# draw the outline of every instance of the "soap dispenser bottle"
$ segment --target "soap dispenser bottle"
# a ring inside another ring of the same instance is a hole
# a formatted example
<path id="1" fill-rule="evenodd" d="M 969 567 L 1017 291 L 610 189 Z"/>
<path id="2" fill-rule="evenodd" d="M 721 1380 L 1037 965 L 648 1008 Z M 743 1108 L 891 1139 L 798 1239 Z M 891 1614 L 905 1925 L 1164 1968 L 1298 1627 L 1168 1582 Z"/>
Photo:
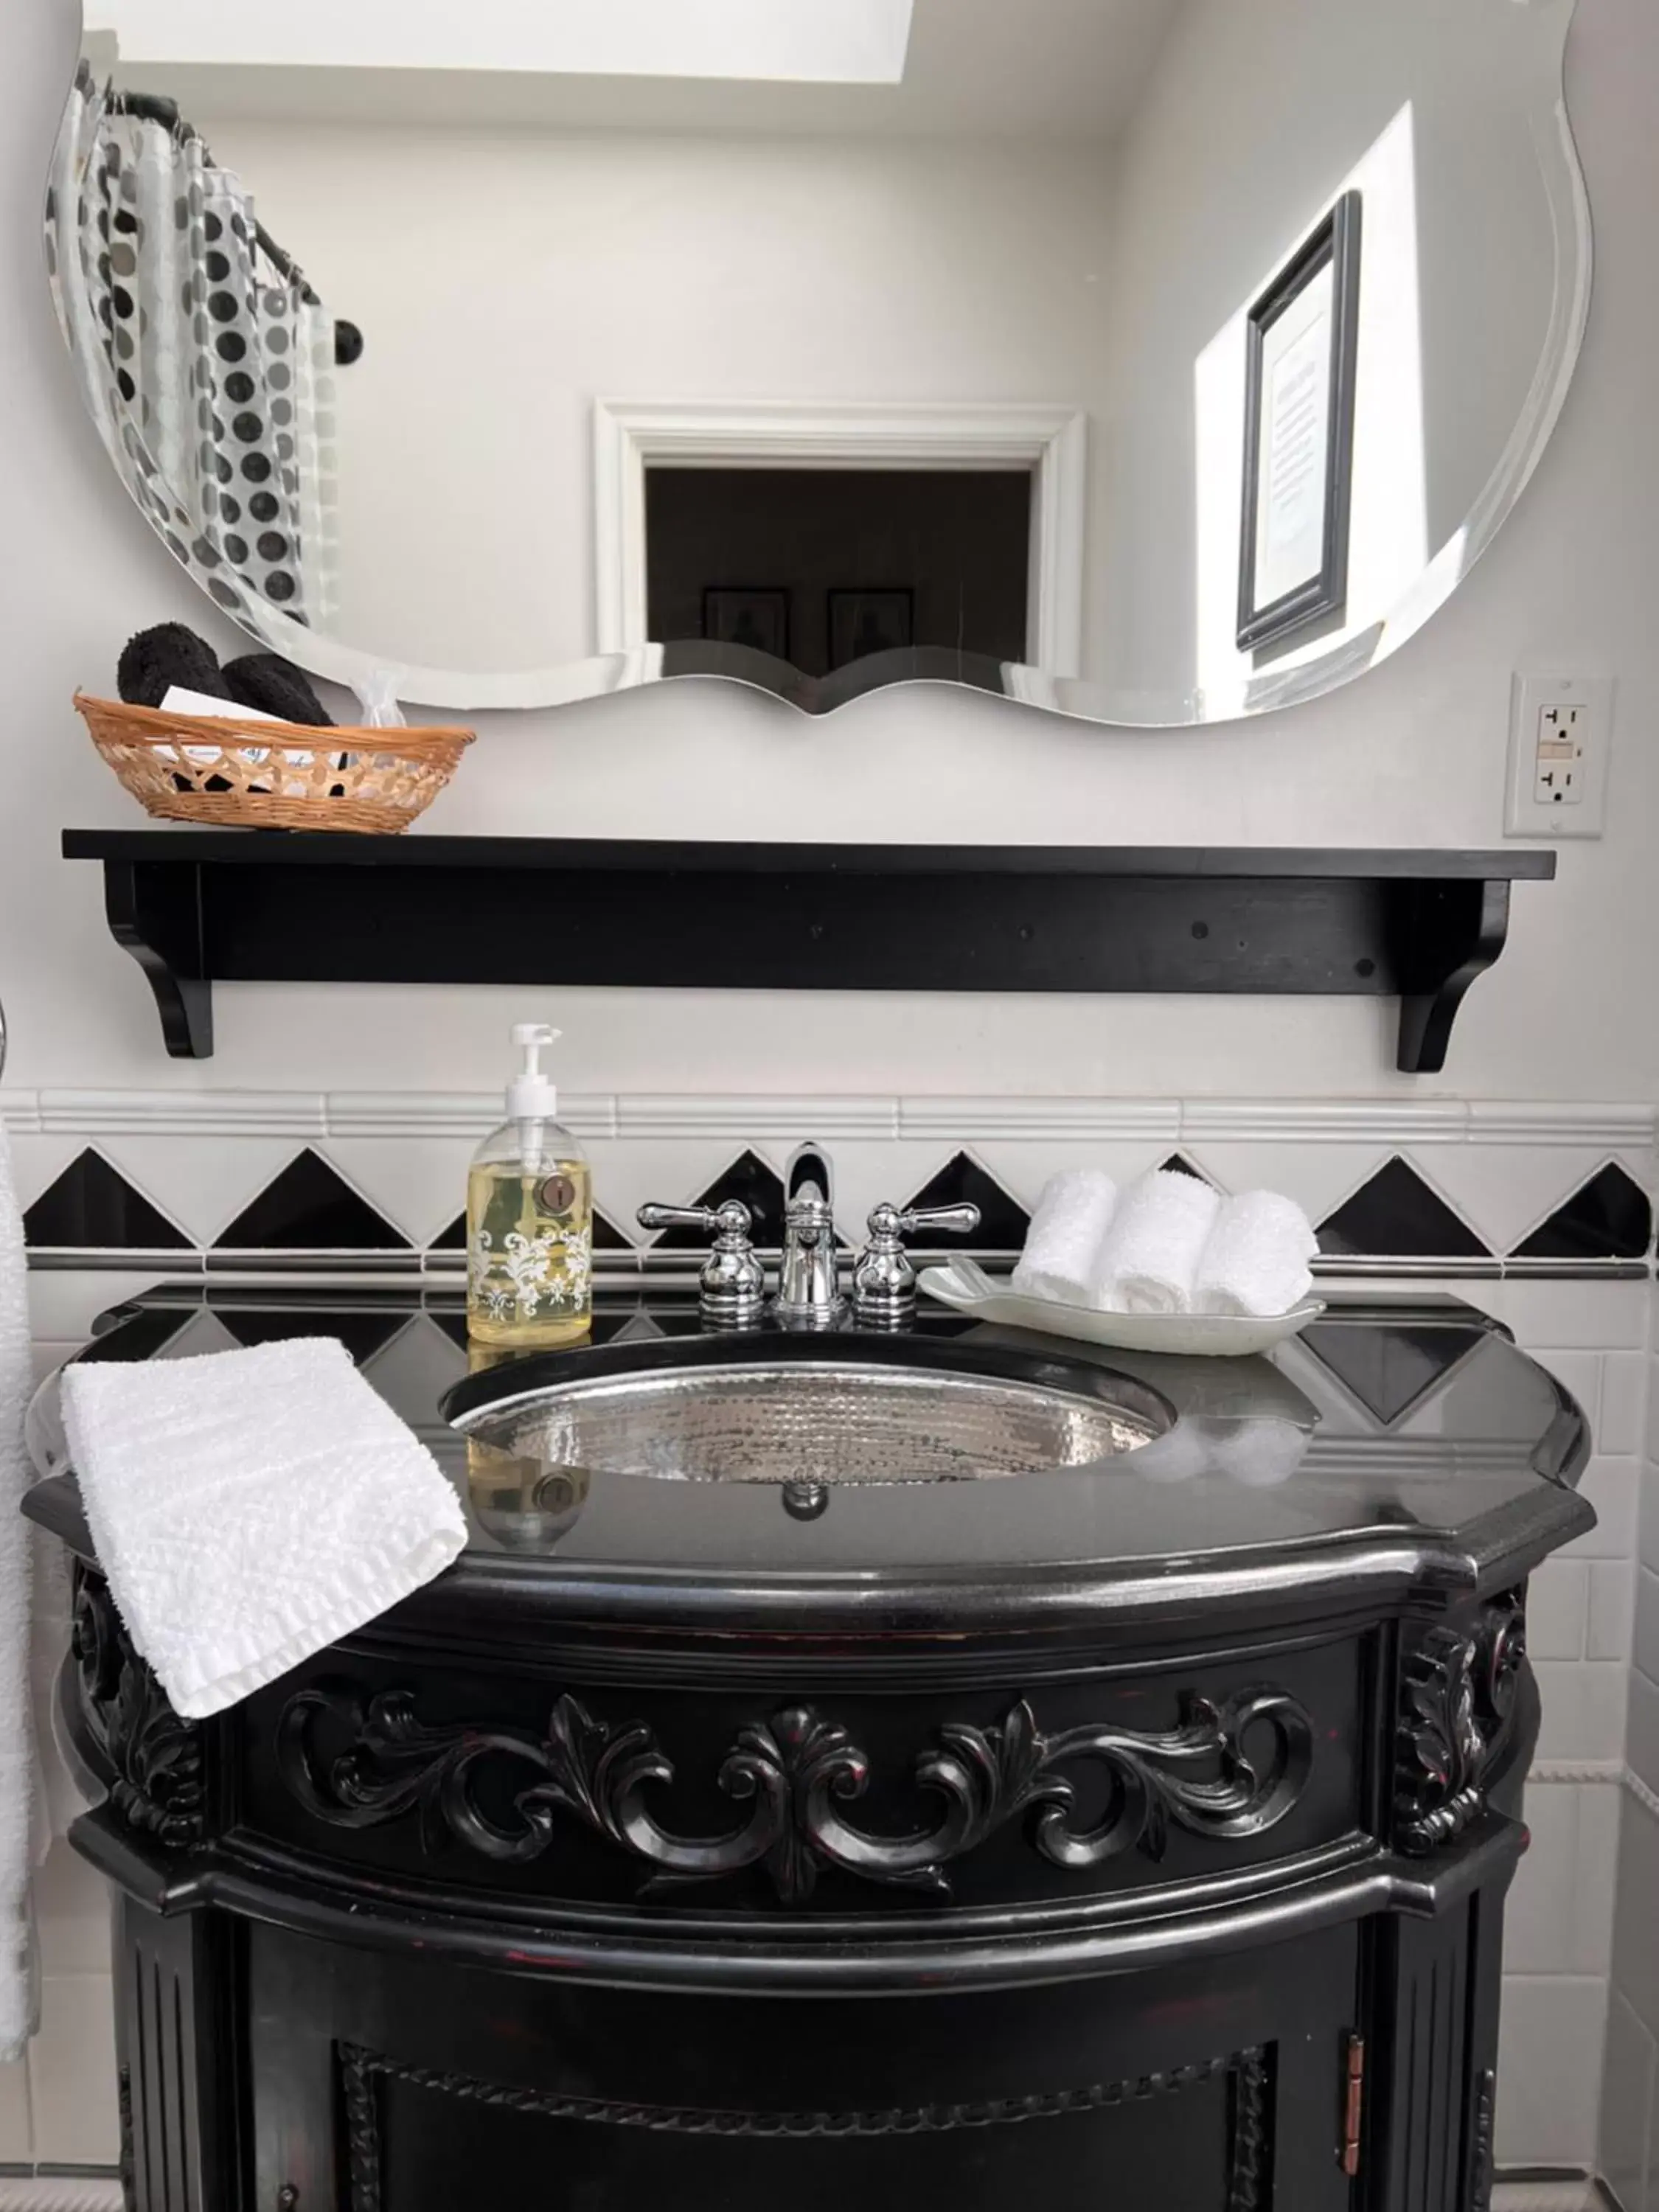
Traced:
<path id="1" fill-rule="evenodd" d="M 512 1029 L 512 1042 L 523 1052 L 523 1066 L 506 1091 L 507 1119 L 478 1148 L 469 1172 L 467 1213 L 467 1304 L 469 1334 L 477 1344 L 523 1351 L 554 1347 L 574 1341 L 589 1330 L 592 1310 L 592 1194 L 590 1170 L 576 1139 L 556 1121 L 557 1089 L 541 1065 L 541 1055 L 562 1033 L 544 1025 L 523 1023 Z"/>

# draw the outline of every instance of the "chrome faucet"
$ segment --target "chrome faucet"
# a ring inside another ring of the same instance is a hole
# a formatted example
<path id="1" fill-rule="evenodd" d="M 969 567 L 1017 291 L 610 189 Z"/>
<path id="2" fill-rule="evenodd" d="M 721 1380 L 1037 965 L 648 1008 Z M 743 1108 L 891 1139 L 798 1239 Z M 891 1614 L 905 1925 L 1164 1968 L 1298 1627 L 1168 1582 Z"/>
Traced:
<path id="1" fill-rule="evenodd" d="M 827 1154 L 810 1142 L 798 1148 L 786 1168 L 784 1238 L 778 1291 L 770 1305 L 773 1316 L 785 1329 L 808 1331 L 832 1328 L 846 1317 L 848 1301 L 840 1291 L 833 1208 L 833 1170 Z"/>
<path id="2" fill-rule="evenodd" d="M 918 1278 L 902 1239 L 923 1229 L 969 1234 L 980 1225 L 980 1210 L 971 1204 L 905 1210 L 883 1201 L 868 1216 L 869 1238 L 853 1269 L 851 1300 L 841 1290 L 834 1214 L 832 1164 L 822 1146 L 810 1143 L 797 1149 L 786 1168 L 784 1231 L 777 1291 L 767 1299 L 763 1269 L 750 1242 L 751 1215 L 739 1201 L 729 1200 L 717 1208 L 641 1206 L 636 1218 L 647 1230 L 683 1224 L 717 1231 L 715 1243 L 700 1278 L 700 1306 L 705 1325 L 723 1329 L 757 1328 L 768 1313 L 785 1330 L 831 1330 L 850 1317 L 859 1328 L 893 1329 L 908 1326 L 915 1313 Z"/>

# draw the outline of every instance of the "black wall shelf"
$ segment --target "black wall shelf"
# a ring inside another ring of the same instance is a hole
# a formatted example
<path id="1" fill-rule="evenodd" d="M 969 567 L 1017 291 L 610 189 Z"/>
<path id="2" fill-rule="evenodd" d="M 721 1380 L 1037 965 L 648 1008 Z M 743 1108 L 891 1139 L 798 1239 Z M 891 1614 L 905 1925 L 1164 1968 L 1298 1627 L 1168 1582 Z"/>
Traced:
<path id="1" fill-rule="evenodd" d="M 1553 853 L 774 845 L 221 831 L 189 829 L 64 832 L 64 857 L 102 863 L 109 927 L 148 975 L 173 1057 L 211 1055 L 213 982 L 276 981 L 998 992 L 1399 995 L 1399 1067 L 1408 1073 L 1439 1071 L 1462 996 L 1504 949 L 1512 881 L 1553 877 Z"/>

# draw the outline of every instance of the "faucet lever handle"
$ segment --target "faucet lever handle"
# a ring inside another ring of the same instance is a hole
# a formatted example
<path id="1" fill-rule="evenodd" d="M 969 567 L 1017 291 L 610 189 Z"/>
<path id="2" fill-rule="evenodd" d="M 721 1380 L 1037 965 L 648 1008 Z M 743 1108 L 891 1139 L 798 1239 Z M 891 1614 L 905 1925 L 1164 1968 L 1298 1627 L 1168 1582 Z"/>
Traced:
<path id="1" fill-rule="evenodd" d="M 635 1213 L 639 1225 L 650 1231 L 684 1226 L 718 1234 L 721 1238 L 748 1238 L 753 1221 L 750 1208 L 741 1201 L 734 1199 L 724 1201 L 719 1207 L 669 1206 L 653 1203 L 642 1204 Z"/>
<path id="2" fill-rule="evenodd" d="M 931 1208 L 901 1209 L 885 1201 L 873 1208 L 868 1219 L 869 1242 L 856 1265 L 854 1276 L 854 1319 L 866 1327 L 895 1328 L 905 1326 L 915 1312 L 917 1282 L 915 1270 L 902 1239 L 925 1229 L 970 1234 L 981 1223 L 980 1209 L 970 1203 Z"/>
<path id="3" fill-rule="evenodd" d="M 750 1239 L 753 1214 L 744 1202 L 732 1198 L 714 1207 L 643 1204 L 635 1212 L 639 1225 L 650 1231 L 684 1226 L 713 1233 L 715 1241 L 699 1277 L 700 1313 L 706 1326 L 724 1330 L 757 1327 L 764 1311 L 764 1280 L 763 1267 Z"/>
<path id="4" fill-rule="evenodd" d="M 980 1209 L 970 1202 L 931 1208 L 909 1208 L 897 1213 L 896 1233 L 908 1237 L 926 1229 L 966 1234 L 979 1229 L 981 1217 Z M 872 1236 L 878 1231 L 874 1213 L 870 1223 Z"/>

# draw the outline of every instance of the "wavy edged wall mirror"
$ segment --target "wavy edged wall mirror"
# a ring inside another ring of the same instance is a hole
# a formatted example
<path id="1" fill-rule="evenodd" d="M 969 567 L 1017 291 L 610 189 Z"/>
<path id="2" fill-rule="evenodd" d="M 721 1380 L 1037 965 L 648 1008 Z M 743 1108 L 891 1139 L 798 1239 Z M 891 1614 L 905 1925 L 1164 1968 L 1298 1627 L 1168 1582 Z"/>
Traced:
<path id="1" fill-rule="evenodd" d="M 1580 349 L 1591 277 L 1589 208 L 1562 97 L 1571 0 L 708 0 L 693 12 L 670 0 L 487 0 L 414 12 L 397 0 L 295 0 L 252 11 L 209 0 L 85 0 L 85 33 L 47 191 L 48 268 L 77 380 L 120 480 L 183 565 L 243 629 L 315 674 L 441 710 L 548 707 L 682 676 L 732 678 L 820 713 L 892 682 L 958 682 L 1103 723 L 1152 726 L 1231 720 L 1319 696 L 1377 665 L 1441 606 L 1511 509 L 1552 433 Z"/>

